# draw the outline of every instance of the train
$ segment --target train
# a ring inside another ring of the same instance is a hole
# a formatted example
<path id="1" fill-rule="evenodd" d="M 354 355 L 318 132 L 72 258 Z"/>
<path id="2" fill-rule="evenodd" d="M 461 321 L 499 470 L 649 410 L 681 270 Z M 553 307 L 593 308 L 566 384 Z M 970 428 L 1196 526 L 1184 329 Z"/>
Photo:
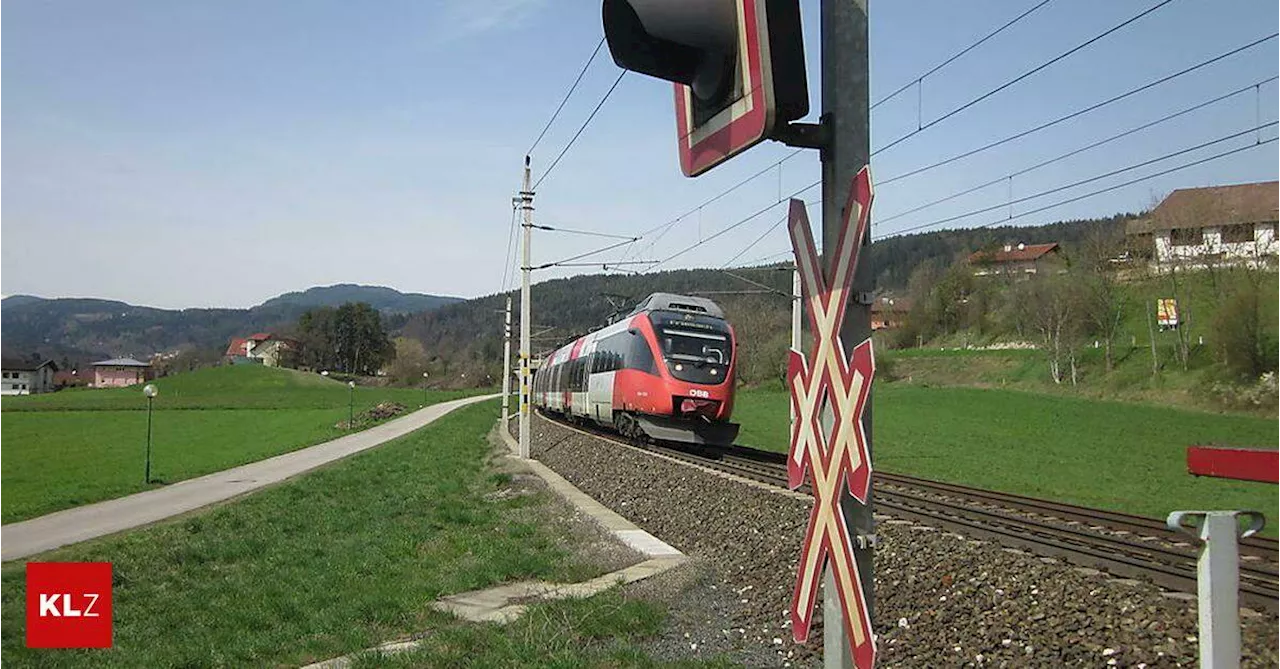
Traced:
<path id="1" fill-rule="evenodd" d="M 708 298 L 655 292 L 640 302 L 630 313 L 611 324 L 568 343 L 538 361 L 531 391 L 531 403 L 543 412 L 612 429 L 626 437 L 709 447 L 732 445 L 740 427 L 731 421 L 735 391 L 736 337 L 721 308 Z"/>

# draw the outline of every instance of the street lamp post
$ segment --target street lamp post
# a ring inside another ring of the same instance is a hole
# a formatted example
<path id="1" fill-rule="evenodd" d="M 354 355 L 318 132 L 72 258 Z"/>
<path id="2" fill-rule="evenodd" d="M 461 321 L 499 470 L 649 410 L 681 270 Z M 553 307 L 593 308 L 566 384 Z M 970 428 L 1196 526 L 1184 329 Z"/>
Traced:
<path id="1" fill-rule="evenodd" d="M 425 407 L 427 403 L 427 381 L 429 374 L 427 371 L 424 371 L 422 375 L 423 379 L 423 402 L 422 406 Z"/>
<path id="2" fill-rule="evenodd" d="M 158 394 L 158 390 L 154 384 L 146 384 L 143 389 L 143 393 L 147 400 L 147 425 L 146 448 L 145 473 L 145 483 L 150 484 L 152 432 L 152 409 L 154 397 Z"/>
<path id="3" fill-rule="evenodd" d="M 354 395 L 355 381 L 348 381 L 349 391 L 349 415 L 348 430 L 354 430 Z"/>

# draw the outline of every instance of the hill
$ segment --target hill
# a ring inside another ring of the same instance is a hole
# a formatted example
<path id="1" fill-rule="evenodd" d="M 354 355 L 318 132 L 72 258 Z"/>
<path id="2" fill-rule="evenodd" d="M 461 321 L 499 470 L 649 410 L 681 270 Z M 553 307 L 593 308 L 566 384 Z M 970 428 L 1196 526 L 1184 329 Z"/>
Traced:
<path id="1" fill-rule="evenodd" d="M 338 284 L 330 286 L 313 287 L 306 290 L 286 293 L 268 300 L 253 308 L 262 310 L 281 309 L 306 309 L 319 306 L 338 306 L 350 302 L 364 302 L 381 312 L 388 314 L 410 314 L 433 309 L 449 304 L 463 301 L 463 298 L 416 293 L 404 293 L 388 287 L 350 284 Z"/>
<path id="2" fill-rule="evenodd" d="M 60 361 L 65 357 L 73 363 L 86 362 L 94 358 L 129 356 L 144 358 L 155 352 L 183 349 L 198 349 L 221 352 L 231 337 L 256 331 L 275 330 L 292 323 L 307 309 L 350 301 L 364 301 L 388 316 L 402 319 L 411 310 L 423 310 L 458 301 L 459 298 L 400 292 L 390 288 L 344 284 L 285 294 L 248 309 L 215 308 L 163 309 L 134 305 L 118 301 L 84 298 L 47 299 L 25 295 L 10 296 L 0 302 L 0 328 L 4 331 L 4 352 L 25 356 L 35 353 Z"/>
<path id="3" fill-rule="evenodd" d="M 789 339 L 791 272 L 777 270 L 789 262 L 734 270 L 735 274 L 783 293 L 779 296 L 718 269 L 681 270 L 639 275 L 603 274 L 552 280 L 536 284 L 531 295 L 535 336 L 533 348 L 535 354 L 603 325 L 620 305 L 628 309 L 651 292 L 702 293 L 720 303 L 739 335 L 740 377 L 751 383 L 781 378 Z M 876 290 L 904 294 L 912 270 L 930 260 L 945 266 L 971 252 L 1010 241 L 1059 241 L 1069 256 L 1077 245 L 1093 234 L 1122 235 L 1122 224 L 1133 215 L 1122 214 L 1109 218 L 1062 222 L 1041 226 L 943 230 L 888 238 L 871 244 L 869 258 L 877 276 Z M 405 323 L 399 334 L 421 341 L 430 360 L 432 375 L 500 378 L 503 295 L 489 295 L 413 316 Z M 518 290 L 514 294 L 515 323 L 518 319 Z M 728 295 L 725 291 L 754 293 Z"/>

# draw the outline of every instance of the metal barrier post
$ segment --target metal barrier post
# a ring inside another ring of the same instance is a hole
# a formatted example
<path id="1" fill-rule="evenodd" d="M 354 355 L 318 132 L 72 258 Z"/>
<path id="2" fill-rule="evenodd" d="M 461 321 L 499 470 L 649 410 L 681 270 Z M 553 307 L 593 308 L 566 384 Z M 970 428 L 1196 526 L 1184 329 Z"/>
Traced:
<path id="1" fill-rule="evenodd" d="M 1239 565 L 1238 539 L 1256 534 L 1266 524 L 1263 515 L 1255 511 L 1174 511 L 1167 517 L 1167 524 L 1170 528 L 1197 537 L 1202 543 L 1198 564 L 1197 576 L 1199 632 L 1200 669 L 1231 669 L 1239 666 L 1241 645 L 1238 605 Z M 1248 525 L 1241 531 L 1240 517 L 1248 519 Z"/>

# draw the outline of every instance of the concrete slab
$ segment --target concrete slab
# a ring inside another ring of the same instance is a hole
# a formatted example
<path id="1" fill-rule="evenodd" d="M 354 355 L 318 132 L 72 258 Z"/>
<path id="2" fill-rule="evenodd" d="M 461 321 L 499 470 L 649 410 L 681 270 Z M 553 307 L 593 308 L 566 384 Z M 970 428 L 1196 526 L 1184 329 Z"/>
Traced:
<path id="1" fill-rule="evenodd" d="M 0 560 L 7 561 L 23 558 L 52 549 L 142 526 L 255 491 L 410 433 L 461 407 L 500 396 L 492 394 L 436 404 L 361 432 L 243 466 L 176 483 L 162 488 L 62 511 L 0 527 Z"/>

